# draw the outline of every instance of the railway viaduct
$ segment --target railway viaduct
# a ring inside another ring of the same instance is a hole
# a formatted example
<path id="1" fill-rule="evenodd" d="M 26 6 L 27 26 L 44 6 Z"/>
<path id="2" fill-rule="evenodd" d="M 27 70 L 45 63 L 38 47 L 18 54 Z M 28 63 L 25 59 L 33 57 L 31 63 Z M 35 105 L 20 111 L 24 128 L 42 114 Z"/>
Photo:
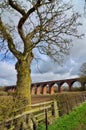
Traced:
<path id="1" fill-rule="evenodd" d="M 80 79 L 81 78 L 74 78 L 70 79 L 58 80 L 53 81 L 41 82 L 36 83 L 32 83 L 31 88 L 31 94 L 33 95 L 37 95 L 44 94 L 42 95 L 47 94 L 54 94 L 56 88 L 58 91 L 59 92 L 61 92 L 62 88 L 62 85 L 65 83 L 69 84 L 68 85 L 68 91 L 71 91 L 72 89 L 73 84 L 78 81 L 80 83 L 81 83 L 81 86 L 85 86 L 86 82 L 81 82 Z M 8 91 L 15 92 L 16 90 L 16 86 L 6 86 L 8 87 L 4 87 L 4 91 Z"/>

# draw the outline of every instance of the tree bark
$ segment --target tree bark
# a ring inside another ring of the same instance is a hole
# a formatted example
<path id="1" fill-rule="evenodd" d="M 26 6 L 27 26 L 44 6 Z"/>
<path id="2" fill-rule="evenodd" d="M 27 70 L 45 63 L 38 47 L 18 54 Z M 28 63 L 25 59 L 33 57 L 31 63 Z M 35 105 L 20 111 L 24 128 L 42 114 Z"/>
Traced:
<path id="1" fill-rule="evenodd" d="M 20 96 L 20 99 L 24 99 L 28 105 L 31 105 L 31 91 L 30 93 L 31 87 L 30 89 L 31 85 L 31 75 L 30 77 L 31 72 L 30 67 L 30 63 L 27 62 L 29 61 L 23 60 L 18 60 L 17 64 L 16 62 L 17 77 L 17 86 L 16 93 L 19 98 Z"/>

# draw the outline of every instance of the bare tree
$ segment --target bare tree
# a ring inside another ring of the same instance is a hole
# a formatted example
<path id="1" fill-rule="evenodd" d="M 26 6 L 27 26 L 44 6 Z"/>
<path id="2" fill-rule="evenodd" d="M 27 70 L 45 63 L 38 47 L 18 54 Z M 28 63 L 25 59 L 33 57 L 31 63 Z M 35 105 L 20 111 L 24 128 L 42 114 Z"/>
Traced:
<path id="1" fill-rule="evenodd" d="M 85 0 L 84 7 L 84 13 L 86 17 L 86 0 Z"/>
<path id="2" fill-rule="evenodd" d="M 86 76 L 86 62 L 82 64 L 80 68 L 80 75 L 84 77 Z"/>
<path id="3" fill-rule="evenodd" d="M 31 84 L 31 75 L 30 77 L 31 71 L 30 66 L 33 59 L 35 55 L 32 51 L 36 48 L 38 49 L 35 51 L 39 51 L 42 54 L 48 55 L 50 57 L 59 62 L 64 56 L 64 54 L 68 54 L 71 44 L 71 39 L 74 37 L 80 38 L 82 36 L 77 33 L 77 28 L 80 24 L 81 25 L 77 19 L 79 18 L 79 14 L 74 12 L 70 3 L 65 3 L 64 1 L 60 0 L 2 0 L 4 1 L 0 1 L 0 14 L 1 12 L 0 19 L 0 50 L 5 53 L 5 57 L 9 51 L 16 57 L 17 61 L 15 67 L 17 71 L 17 96 L 23 97 L 27 99 L 28 103 L 31 104 L 31 94 L 30 90 Z"/>
<path id="4" fill-rule="evenodd" d="M 80 79 L 81 84 L 82 82 L 82 88 L 81 86 L 82 90 L 85 90 L 86 82 L 86 62 L 82 64 L 79 71 Z"/>

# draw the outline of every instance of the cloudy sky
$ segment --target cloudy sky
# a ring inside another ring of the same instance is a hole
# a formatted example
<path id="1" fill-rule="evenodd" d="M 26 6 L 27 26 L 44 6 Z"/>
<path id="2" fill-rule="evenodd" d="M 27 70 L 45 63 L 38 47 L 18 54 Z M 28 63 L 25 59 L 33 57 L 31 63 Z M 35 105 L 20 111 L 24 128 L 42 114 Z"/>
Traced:
<path id="1" fill-rule="evenodd" d="M 82 18 L 80 19 L 83 24 L 83 25 L 80 29 L 79 27 L 79 32 L 84 33 L 85 35 L 83 38 L 84 39 L 74 39 L 73 42 L 73 46 L 70 51 L 70 55 L 66 57 L 65 56 L 64 62 L 60 65 L 51 61 L 48 57 L 44 56 L 42 56 L 42 60 L 39 60 L 39 62 L 35 61 L 35 65 L 33 62 L 31 67 L 32 71 L 31 77 L 32 75 L 32 81 L 35 82 L 45 81 L 52 80 L 56 80 L 69 78 L 73 78 L 78 76 L 80 65 L 81 67 L 82 63 L 86 62 L 86 15 L 85 17 L 84 12 L 84 0 L 74 0 L 75 5 L 75 9 L 82 14 Z M 16 84 L 16 77 L 15 64 L 11 62 L 1 61 L 0 62 L 0 86 L 12 85 Z M 41 56 L 40 57 L 41 59 Z"/>

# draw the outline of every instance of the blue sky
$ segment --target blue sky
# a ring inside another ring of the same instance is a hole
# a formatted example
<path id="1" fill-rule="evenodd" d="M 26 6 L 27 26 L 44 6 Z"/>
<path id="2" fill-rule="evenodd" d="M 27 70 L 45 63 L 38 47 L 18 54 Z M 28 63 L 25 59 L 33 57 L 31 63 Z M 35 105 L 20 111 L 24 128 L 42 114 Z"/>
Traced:
<path id="1" fill-rule="evenodd" d="M 47 56 L 41 56 L 38 54 L 40 58 L 41 59 L 42 57 L 42 60 L 39 60 L 39 62 L 35 61 L 35 65 L 33 61 L 31 68 L 32 70 L 31 77 L 32 75 L 32 81 L 35 82 L 45 81 L 52 80 L 56 80 L 70 78 L 77 77 L 79 72 L 79 69 L 82 63 L 86 62 L 86 24 L 86 18 L 84 14 L 84 0 L 73 0 L 75 3 L 75 8 L 78 12 L 82 14 L 82 18 L 79 20 L 82 22 L 83 26 L 79 28 L 79 32 L 82 33 L 84 33 L 85 35 L 83 38 L 84 39 L 74 39 L 73 42 L 73 46 L 70 51 L 70 56 L 69 54 L 66 58 L 65 56 L 64 62 L 60 65 L 51 61 Z M 12 85 L 16 84 L 16 77 L 15 62 L 11 61 L 0 61 L 0 86 Z"/>

